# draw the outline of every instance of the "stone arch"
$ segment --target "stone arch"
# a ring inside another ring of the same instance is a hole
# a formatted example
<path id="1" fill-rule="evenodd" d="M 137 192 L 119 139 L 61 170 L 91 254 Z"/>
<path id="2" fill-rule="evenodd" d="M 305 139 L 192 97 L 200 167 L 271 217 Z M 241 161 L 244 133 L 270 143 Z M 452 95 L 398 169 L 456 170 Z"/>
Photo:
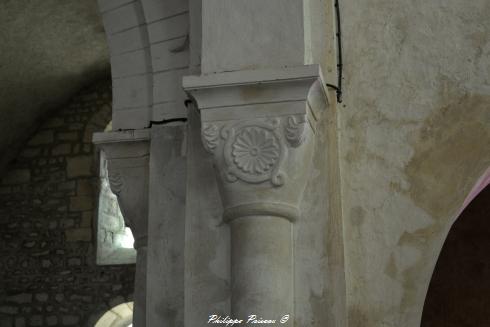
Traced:
<path id="1" fill-rule="evenodd" d="M 464 210 L 490 183 L 490 167 L 488 167 L 482 175 L 473 184 L 473 186 L 456 212 L 445 224 L 439 232 L 439 238 L 434 243 L 431 249 L 435 255 L 433 255 L 429 264 L 430 273 L 424 281 L 423 288 L 424 296 L 422 300 L 418 303 L 417 312 L 419 324 L 420 325 L 425 302 L 428 292 L 430 283 L 436 267 L 439 258 L 445 242 L 453 225 L 461 215 Z"/>
<path id="2" fill-rule="evenodd" d="M 490 245 L 488 241 L 488 233 L 490 226 L 488 219 L 490 188 L 490 167 L 478 181 L 465 200 L 456 219 L 452 225 L 439 254 L 429 285 L 422 313 L 422 326 L 456 326 L 467 325 L 476 326 L 485 325 L 488 321 L 485 305 L 487 304 L 487 293 L 490 285 L 487 281 L 489 276 L 488 261 L 488 249 Z"/>
<path id="3" fill-rule="evenodd" d="M 103 314 L 100 318 L 95 325 L 95 327 L 127 327 L 132 326 L 133 312 L 133 302 L 126 302 L 128 303 L 123 303 L 112 308 L 108 311 Z"/>
<path id="4" fill-rule="evenodd" d="M 99 9 L 102 16 L 111 56 L 111 69 L 113 85 L 113 122 L 114 130 L 127 129 L 141 129 L 149 126 L 151 120 L 157 120 L 173 114 L 177 111 L 182 111 L 183 95 L 180 85 L 180 77 L 186 74 L 189 59 L 187 50 L 189 29 L 189 1 L 172 0 L 99 0 Z"/>

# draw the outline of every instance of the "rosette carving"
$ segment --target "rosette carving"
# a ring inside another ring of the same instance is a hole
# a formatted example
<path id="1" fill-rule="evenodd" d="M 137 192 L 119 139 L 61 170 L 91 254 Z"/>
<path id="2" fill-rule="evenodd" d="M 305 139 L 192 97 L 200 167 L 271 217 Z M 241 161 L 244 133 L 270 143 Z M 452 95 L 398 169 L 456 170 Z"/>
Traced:
<path id="1" fill-rule="evenodd" d="M 197 106 L 200 113 L 202 142 L 206 150 L 212 154 L 224 211 L 223 216 L 227 222 L 236 218 L 254 216 L 277 216 L 293 221 L 299 217 L 299 209 L 303 193 L 310 174 L 315 149 L 316 127 L 328 105 L 328 97 L 320 68 L 317 64 L 264 70 L 258 69 L 207 74 L 200 76 L 187 76 L 183 78 L 183 87 Z"/>
<path id="2" fill-rule="evenodd" d="M 253 126 L 244 128 L 238 134 L 232 146 L 232 154 L 234 163 L 245 173 L 258 175 L 263 174 L 271 170 L 279 158 L 280 152 L 280 148 L 278 141 L 272 133 L 266 129 Z"/>
<path id="3" fill-rule="evenodd" d="M 280 186 L 284 184 L 285 174 L 280 170 L 286 149 L 279 133 L 279 120 L 273 120 L 265 122 L 245 122 L 236 124 L 229 127 L 225 125 L 221 131 L 221 136 L 224 140 L 223 151 L 223 156 L 226 166 L 225 175 L 227 182 L 233 182 L 240 180 L 250 183 L 261 183 L 270 180 L 274 186 Z"/>
<path id="4" fill-rule="evenodd" d="M 307 119 L 303 114 L 271 119 L 241 122 L 237 123 L 232 121 L 211 124 L 204 123 L 201 131 L 203 144 L 206 150 L 215 155 L 216 159 L 225 164 L 224 176 L 228 182 L 235 182 L 241 180 L 250 183 L 260 183 L 270 180 L 274 186 L 280 186 L 284 184 L 287 174 L 281 171 L 281 166 L 288 152 L 288 147 L 297 148 L 304 143 L 310 129 Z"/>

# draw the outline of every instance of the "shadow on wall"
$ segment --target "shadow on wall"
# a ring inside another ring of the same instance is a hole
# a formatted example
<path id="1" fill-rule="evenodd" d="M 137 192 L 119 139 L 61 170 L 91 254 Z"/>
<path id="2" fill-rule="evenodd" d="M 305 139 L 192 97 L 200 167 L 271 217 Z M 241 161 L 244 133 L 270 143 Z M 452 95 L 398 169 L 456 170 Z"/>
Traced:
<path id="1" fill-rule="evenodd" d="M 98 156 L 92 143 L 92 132 L 103 131 L 111 117 L 111 86 L 109 81 L 103 81 L 83 90 L 66 105 L 62 107 L 43 123 L 23 147 L 21 153 L 10 165 L 0 185 L 0 326 L 93 326 L 106 311 L 117 305 L 131 300 L 134 286 L 134 265 L 118 266 L 96 266 L 95 231 L 99 165 Z"/>
<path id="2" fill-rule="evenodd" d="M 432 277 L 427 295 L 423 312 L 421 327 L 477 327 L 490 326 L 490 317 L 489 313 L 490 301 L 490 185 L 487 185 L 464 210 L 453 225 L 444 244 Z"/>

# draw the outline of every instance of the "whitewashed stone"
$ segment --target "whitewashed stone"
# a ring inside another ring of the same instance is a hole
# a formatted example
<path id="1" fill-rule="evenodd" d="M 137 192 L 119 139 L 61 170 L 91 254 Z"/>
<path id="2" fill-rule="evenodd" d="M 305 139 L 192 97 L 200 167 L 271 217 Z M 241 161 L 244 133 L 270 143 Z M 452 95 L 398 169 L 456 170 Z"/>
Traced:
<path id="1" fill-rule="evenodd" d="M 188 32 L 189 22 L 189 16 L 187 13 L 183 13 L 183 14 L 171 17 L 152 23 L 147 26 L 148 30 L 149 40 L 151 44 L 168 40 L 175 38 L 182 37 L 186 36 Z"/>
<path id="2" fill-rule="evenodd" d="M 152 100 L 151 87 L 151 81 L 152 77 L 149 75 L 140 75 L 134 76 L 120 78 L 113 80 L 113 84 L 114 108 L 115 110 L 147 106 L 151 105 Z"/>
<path id="3" fill-rule="evenodd" d="M 115 110 L 113 114 L 113 130 L 123 130 L 139 128 L 145 128 L 150 125 L 151 115 L 151 109 L 149 106 L 137 107 L 139 108 L 125 109 Z"/>
<path id="4" fill-rule="evenodd" d="M 149 55 L 147 49 L 143 49 L 139 50 L 133 51 L 118 55 L 111 56 L 111 66 L 112 78 L 118 78 L 141 74 L 149 73 L 151 70 L 151 62 L 149 62 Z"/>
<path id="5" fill-rule="evenodd" d="M 170 0 L 166 1 L 154 0 L 142 0 L 142 3 L 147 23 L 150 23 L 160 19 L 172 16 L 188 11 L 189 1 L 183 0 Z"/>
<path id="6" fill-rule="evenodd" d="M 189 41 L 187 36 L 163 42 L 161 42 L 151 45 L 152 63 L 153 71 L 157 72 L 171 69 L 180 68 L 186 68 L 189 64 Z"/>
<path id="7" fill-rule="evenodd" d="M 141 6 L 139 2 L 133 2 L 121 7 L 118 7 L 113 10 L 107 12 L 102 15 L 105 29 L 107 34 L 113 34 L 141 25 L 144 21 L 143 13 Z"/>
<path id="8" fill-rule="evenodd" d="M 108 35 L 108 40 L 109 48 L 111 55 L 116 55 L 142 49 L 148 46 L 148 38 L 146 34 L 146 26 L 138 26 L 112 35 Z"/>
<path id="9" fill-rule="evenodd" d="M 134 0 L 98 0 L 99 10 L 103 13 L 110 10 L 117 8 L 129 3 L 134 2 Z"/>
<path id="10" fill-rule="evenodd" d="M 168 102 L 174 100 L 179 100 L 183 103 L 186 98 L 186 96 L 180 85 L 183 76 L 189 73 L 187 69 L 179 69 L 160 73 L 154 75 L 154 84 L 153 88 L 154 92 L 154 103 Z"/>
<path id="11" fill-rule="evenodd" d="M 313 65 L 286 69 L 231 72 L 197 77 L 184 77 L 184 88 L 196 101 L 201 113 L 203 146 L 213 155 L 221 197 L 224 209 L 223 220 L 231 225 L 232 258 L 231 273 L 231 314 L 242 320 L 252 312 L 260 316 L 280 317 L 286 312 L 292 312 L 294 300 L 293 289 L 293 265 L 292 223 L 301 217 L 300 206 L 312 163 L 316 125 L 328 103 L 322 75 L 319 65 Z M 284 326 L 292 326 L 294 321 L 287 321 Z"/>

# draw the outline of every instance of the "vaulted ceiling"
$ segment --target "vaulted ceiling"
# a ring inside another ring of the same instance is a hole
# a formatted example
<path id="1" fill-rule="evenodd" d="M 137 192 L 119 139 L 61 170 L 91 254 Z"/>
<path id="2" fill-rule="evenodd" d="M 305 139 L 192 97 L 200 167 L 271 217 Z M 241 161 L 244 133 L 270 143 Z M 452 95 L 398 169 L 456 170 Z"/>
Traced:
<path id="1" fill-rule="evenodd" d="M 84 86 L 110 74 L 109 57 L 104 31 L 98 10 L 96 0 L 0 0 L 0 175 L 5 166 L 15 155 L 40 122 L 65 103 Z"/>

